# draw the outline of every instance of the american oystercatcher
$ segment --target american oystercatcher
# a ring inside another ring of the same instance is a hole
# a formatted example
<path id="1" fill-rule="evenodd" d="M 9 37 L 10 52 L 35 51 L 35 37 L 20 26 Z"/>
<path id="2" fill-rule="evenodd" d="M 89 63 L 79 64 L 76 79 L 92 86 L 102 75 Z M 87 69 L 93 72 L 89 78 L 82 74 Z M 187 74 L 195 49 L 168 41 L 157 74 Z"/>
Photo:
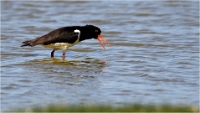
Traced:
<path id="1" fill-rule="evenodd" d="M 93 25 L 86 25 L 84 26 L 71 26 L 59 28 L 50 32 L 47 34 L 40 37 L 36 38 L 35 39 L 26 41 L 22 43 L 21 47 L 26 46 L 30 46 L 32 47 L 37 45 L 41 45 L 46 48 L 53 48 L 53 50 L 51 53 L 51 57 L 54 57 L 54 52 L 57 50 L 62 50 L 63 52 L 62 58 L 65 58 L 65 54 L 68 48 L 77 44 L 82 41 L 87 39 L 91 39 L 93 38 L 98 40 L 101 45 L 104 49 L 105 51 L 105 48 L 102 42 L 101 43 L 101 39 L 106 43 L 109 45 L 111 44 L 101 35 L 101 30 L 97 27 Z"/>

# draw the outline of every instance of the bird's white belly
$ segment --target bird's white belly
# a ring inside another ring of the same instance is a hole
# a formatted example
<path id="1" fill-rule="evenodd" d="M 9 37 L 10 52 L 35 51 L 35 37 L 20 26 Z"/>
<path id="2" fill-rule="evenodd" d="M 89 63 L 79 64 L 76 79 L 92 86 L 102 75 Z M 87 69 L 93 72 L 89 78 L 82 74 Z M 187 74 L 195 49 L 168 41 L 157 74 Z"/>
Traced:
<path id="1" fill-rule="evenodd" d="M 61 49 L 59 50 L 65 50 L 72 46 L 73 46 L 80 42 L 79 39 L 79 37 L 73 44 L 61 42 L 57 43 L 50 44 L 46 45 L 42 44 L 43 47 L 48 48 L 52 48 L 57 50 Z"/>
<path id="2" fill-rule="evenodd" d="M 59 49 L 63 50 L 68 48 L 74 45 L 67 43 L 53 43 L 55 44 L 42 45 L 43 47 L 48 48 Z"/>

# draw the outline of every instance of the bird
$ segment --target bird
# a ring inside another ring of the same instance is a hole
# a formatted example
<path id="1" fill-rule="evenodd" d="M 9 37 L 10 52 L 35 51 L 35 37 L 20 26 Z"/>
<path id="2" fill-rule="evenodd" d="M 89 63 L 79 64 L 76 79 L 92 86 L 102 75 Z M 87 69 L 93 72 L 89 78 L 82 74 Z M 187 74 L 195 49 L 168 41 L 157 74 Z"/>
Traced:
<path id="1" fill-rule="evenodd" d="M 84 26 L 68 26 L 59 28 L 52 31 L 40 37 L 34 38 L 36 39 L 29 40 L 22 42 L 22 43 L 21 47 L 27 46 L 31 46 L 32 47 L 38 45 L 40 45 L 46 48 L 52 48 L 51 57 L 54 57 L 54 52 L 58 50 L 62 50 L 63 52 L 62 57 L 64 60 L 66 56 L 65 55 L 68 48 L 73 46 L 84 40 L 91 39 L 97 39 L 104 50 L 106 50 L 101 40 L 103 40 L 106 44 L 110 46 L 110 44 L 101 34 L 101 29 L 93 25 L 86 25 Z"/>

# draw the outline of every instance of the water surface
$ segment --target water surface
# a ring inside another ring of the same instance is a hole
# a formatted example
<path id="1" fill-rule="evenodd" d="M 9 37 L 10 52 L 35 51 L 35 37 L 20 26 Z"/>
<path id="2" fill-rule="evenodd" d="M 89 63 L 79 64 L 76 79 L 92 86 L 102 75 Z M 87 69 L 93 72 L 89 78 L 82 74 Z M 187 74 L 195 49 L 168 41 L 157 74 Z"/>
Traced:
<path id="1" fill-rule="evenodd" d="M 167 1 L 163 2 L 159 1 L 150 2 L 144 1 L 84 1 L 34 1 L 30 2 L 26 1 L 19 2 L 15 1 L 2 1 L 1 20 L 1 106 L 4 111 L 17 107 L 29 107 L 35 105 L 45 105 L 49 103 L 56 103 L 79 104 L 86 103 L 95 104 L 110 103 L 114 105 L 120 105 L 131 102 L 148 103 L 161 103 L 166 102 L 174 104 L 181 103 L 198 106 L 199 102 L 198 96 L 199 94 L 199 16 L 199 3 L 194 1 L 176 1 L 178 2 Z M 66 54 L 66 60 L 62 61 L 62 51 L 55 51 L 55 58 L 50 58 L 51 49 L 46 49 L 41 46 L 20 48 L 21 42 L 43 35 L 59 27 L 75 25 L 85 25 L 90 24 L 97 26 L 102 29 L 102 34 L 113 46 L 106 46 L 106 51 L 100 46 L 97 40 L 87 40 L 82 42 L 68 50 Z"/>

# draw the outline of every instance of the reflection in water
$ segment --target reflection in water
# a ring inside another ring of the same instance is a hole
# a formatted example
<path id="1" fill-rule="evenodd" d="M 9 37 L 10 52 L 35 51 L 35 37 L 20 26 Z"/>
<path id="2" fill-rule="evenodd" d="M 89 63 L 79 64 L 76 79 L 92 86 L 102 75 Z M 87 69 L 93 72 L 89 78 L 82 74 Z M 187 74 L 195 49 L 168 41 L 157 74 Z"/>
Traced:
<path id="1" fill-rule="evenodd" d="M 26 64 L 30 64 L 30 66 L 34 66 L 37 71 L 41 70 L 39 71 L 44 72 L 48 72 L 53 74 L 54 73 L 61 73 L 70 71 L 70 73 L 78 73 L 79 71 L 79 74 L 86 74 L 86 75 L 90 72 L 97 73 L 101 72 L 104 67 L 105 67 L 106 63 L 106 62 L 102 60 L 89 58 L 85 58 L 84 60 L 70 60 L 54 58 L 45 58 L 43 59 L 36 59 L 29 61 L 26 62 Z M 84 71 L 86 73 L 81 73 Z M 40 68 L 41 67 L 43 68 Z M 49 71 L 50 70 L 52 71 Z"/>

